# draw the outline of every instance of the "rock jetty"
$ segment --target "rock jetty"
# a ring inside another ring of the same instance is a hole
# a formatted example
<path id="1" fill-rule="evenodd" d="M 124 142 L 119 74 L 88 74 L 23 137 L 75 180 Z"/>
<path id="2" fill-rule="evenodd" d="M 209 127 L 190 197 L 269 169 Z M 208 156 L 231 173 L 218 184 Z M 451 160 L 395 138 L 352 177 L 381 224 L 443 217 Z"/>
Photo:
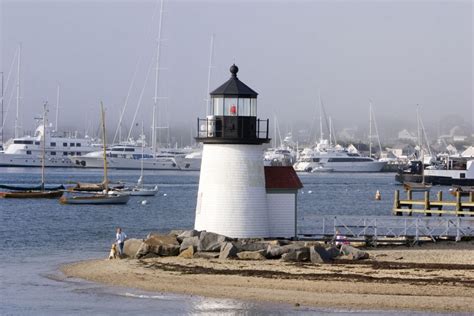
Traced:
<path id="1" fill-rule="evenodd" d="M 349 245 L 332 246 L 312 241 L 297 241 L 284 239 L 268 240 L 259 238 L 251 239 L 235 239 L 211 232 L 192 230 L 173 230 L 167 234 L 151 233 L 144 239 L 129 239 L 125 241 L 124 250 L 125 257 L 140 259 L 158 257 L 177 256 L 190 259 L 195 258 L 216 259 L 257 260 L 280 259 L 287 262 L 309 262 L 317 264 L 324 263 L 329 263 L 337 259 L 358 260 L 370 258 L 368 253 Z"/>

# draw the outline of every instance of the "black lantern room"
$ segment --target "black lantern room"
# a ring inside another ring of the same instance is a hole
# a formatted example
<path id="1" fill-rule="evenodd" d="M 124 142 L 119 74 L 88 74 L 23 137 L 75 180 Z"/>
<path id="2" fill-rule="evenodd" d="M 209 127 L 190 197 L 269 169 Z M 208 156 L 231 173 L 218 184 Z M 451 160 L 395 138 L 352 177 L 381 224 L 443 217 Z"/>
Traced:
<path id="1" fill-rule="evenodd" d="M 210 112 L 206 119 L 198 119 L 198 136 L 196 140 L 204 143 L 237 144 L 260 144 L 269 142 L 268 133 L 269 120 L 263 120 L 257 119 L 257 93 L 237 78 L 237 74 L 239 70 L 234 63 L 230 68 L 231 78 L 219 87 L 210 93 L 211 99 Z"/>

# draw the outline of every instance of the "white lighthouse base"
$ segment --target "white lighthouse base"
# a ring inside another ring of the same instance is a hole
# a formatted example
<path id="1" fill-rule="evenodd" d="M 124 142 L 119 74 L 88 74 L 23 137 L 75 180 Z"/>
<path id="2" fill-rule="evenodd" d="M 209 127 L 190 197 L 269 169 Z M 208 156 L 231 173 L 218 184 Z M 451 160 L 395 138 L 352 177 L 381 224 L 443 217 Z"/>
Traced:
<path id="1" fill-rule="evenodd" d="M 262 158 L 263 150 L 261 145 L 204 144 L 196 210 L 195 229 L 213 232 L 235 238 L 270 237 L 270 229 L 263 160 Z"/>

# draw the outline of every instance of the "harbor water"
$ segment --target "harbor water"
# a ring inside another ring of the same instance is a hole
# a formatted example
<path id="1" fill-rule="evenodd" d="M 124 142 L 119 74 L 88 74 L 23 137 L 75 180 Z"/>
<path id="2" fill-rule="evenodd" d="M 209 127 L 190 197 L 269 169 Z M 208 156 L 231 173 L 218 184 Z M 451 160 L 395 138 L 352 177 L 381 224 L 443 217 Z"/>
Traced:
<path id="1" fill-rule="evenodd" d="M 265 303 L 246 302 L 227 299 L 217 299 L 162 293 L 152 293 L 131 289 L 110 287 L 78 280 L 65 279 L 59 271 L 60 264 L 91 258 L 105 258 L 114 240 L 115 227 L 121 226 L 129 237 L 142 238 L 152 231 L 165 232 L 171 229 L 193 227 L 195 206 L 199 177 L 199 172 L 157 171 L 146 172 L 145 183 L 158 184 L 160 192 L 154 197 L 132 197 L 127 205 L 110 206 L 62 205 L 56 200 L 39 199 L 24 200 L 6 199 L 0 200 L 0 281 L 0 315 L 9 315 L 124 314 L 238 314 L 270 314 L 353 315 L 425 315 L 421 313 L 390 311 L 363 311 L 322 309 Z M 311 229 L 311 215 L 390 215 L 393 201 L 393 191 L 401 188 L 394 180 L 394 174 L 305 174 L 300 176 L 304 186 L 298 198 L 298 220 Z M 62 169 L 50 169 L 47 175 L 48 184 L 70 183 L 74 181 L 89 182 L 101 182 L 101 176 L 98 170 Z M 2 168 L 0 172 L 0 184 L 25 184 L 38 183 L 40 169 Z M 111 170 L 109 176 L 112 181 L 136 182 L 140 171 L 117 171 Z M 382 201 L 376 201 L 373 196 L 378 189 L 382 195 Z M 148 203 L 144 206 L 141 202 L 146 199 Z"/>

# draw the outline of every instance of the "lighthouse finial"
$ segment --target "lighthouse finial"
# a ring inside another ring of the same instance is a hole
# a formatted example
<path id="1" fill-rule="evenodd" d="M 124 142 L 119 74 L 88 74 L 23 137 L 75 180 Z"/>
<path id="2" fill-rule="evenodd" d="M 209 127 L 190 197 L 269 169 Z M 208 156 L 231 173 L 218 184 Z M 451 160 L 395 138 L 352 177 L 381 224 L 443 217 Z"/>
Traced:
<path id="1" fill-rule="evenodd" d="M 232 75 L 232 77 L 237 77 L 237 72 L 238 74 L 239 68 L 234 64 L 230 67 L 230 71 Z"/>

